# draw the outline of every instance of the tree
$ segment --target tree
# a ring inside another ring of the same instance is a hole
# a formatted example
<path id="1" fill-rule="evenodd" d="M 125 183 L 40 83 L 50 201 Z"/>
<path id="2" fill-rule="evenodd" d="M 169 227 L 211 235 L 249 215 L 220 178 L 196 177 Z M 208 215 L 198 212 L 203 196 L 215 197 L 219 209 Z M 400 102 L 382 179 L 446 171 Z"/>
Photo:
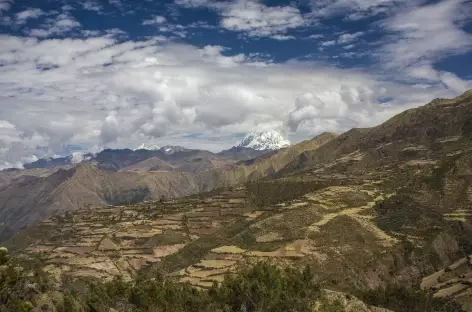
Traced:
<path id="1" fill-rule="evenodd" d="M 8 250 L 8 249 L 4 247 L 0 247 L 0 265 L 3 265 L 7 263 L 9 259 Z"/>

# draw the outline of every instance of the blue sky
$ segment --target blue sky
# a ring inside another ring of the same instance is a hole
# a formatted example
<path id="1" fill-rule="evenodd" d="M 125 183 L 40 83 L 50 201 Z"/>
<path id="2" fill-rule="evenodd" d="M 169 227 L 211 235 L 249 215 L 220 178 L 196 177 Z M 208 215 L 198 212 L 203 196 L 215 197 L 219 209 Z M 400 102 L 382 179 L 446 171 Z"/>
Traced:
<path id="1" fill-rule="evenodd" d="M 150 142 L 216 150 L 231 147 L 246 131 L 273 129 L 278 130 L 294 142 L 309 138 L 323 131 L 342 132 L 350 128 L 375 125 L 405 109 L 425 104 L 435 97 L 453 97 L 472 87 L 472 0 L 325 0 L 273 1 L 239 0 L 231 1 L 197 0 L 138 1 L 120 0 L 87 1 L 21 0 L 0 0 L 0 167 L 17 166 L 41 156 L 66 154 L 71 146 L 82 146 L 85 150 L 96 151 L 104 147 L 131 147 Z"/>

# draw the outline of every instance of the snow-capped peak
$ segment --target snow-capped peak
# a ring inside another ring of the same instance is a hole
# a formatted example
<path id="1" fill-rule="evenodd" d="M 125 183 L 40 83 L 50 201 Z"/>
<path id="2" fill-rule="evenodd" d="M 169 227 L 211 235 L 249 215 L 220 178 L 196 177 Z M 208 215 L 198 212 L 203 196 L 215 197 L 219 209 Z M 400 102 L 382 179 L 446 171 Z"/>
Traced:
<path id="1" fill-rule="evenodd" d="M 180 152 L 187 151 L 187 149 L 180 146 L 175 146 L 168 145 L 164 146 L 160 149 L 162 150 L 167 154 L 173 154 L 177 152 Z"/>
<path id="2" fill-rule="evenodd" d="M 143 143 L 135 149 L 133 150 L 142 150 L 140 149 L 155 151 L 160 149 L 160 148 L 157 144 L 149 143 Z"/>
<path id="3" fill-rule="evenodd" d="M 283 138 L 281 134 L 276 131 L 272 130 L 273 131 L 253 132 L 249 132 L 239 145 L 239 147 L 243 147 L 252 148 L 256 150 L 275 150 L 283 148 L 290 146 L 291 142 Z"/>

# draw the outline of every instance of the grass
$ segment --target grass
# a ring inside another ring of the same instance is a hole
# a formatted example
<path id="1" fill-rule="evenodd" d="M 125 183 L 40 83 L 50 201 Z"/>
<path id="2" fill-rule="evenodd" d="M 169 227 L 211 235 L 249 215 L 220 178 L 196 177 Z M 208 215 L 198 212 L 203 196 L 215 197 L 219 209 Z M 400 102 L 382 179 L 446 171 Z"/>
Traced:
<path id="1" fill-rule="evenodd" d="M 215 253 L 228 254 L 238 254 L 245 253 L 246 251 L 236 246 L 222 246 L 211 250 L 211 252 Z"/>
<path id="2" fill-rule="evenodd" d="M 151 267 L 141 270 L 143 275 L 154 274 L 153 272 L 159 271 L 165 274 L 177 271 L 177 270 L 188 267 L 204 258 L 205 255 L 211 251 L 211 250 L 220 246 L 229 245 L 233 242 L 233 237 L 248 227 L 256 221 L 247 221 L 244 217 L 235 218 L 234 222 L 210 236 L 203 236 L 196 240 L 188 244 L 178 252 L 166 257 L 160 262 Z"/>
<path id="3" fill-rule="evenodd" d="M 144 245 L 149 247 L 165 245 L 184 244 L 188 242 L 189 241 L 187 235 L 181 232 L 173 231 L 168 231 L 161 234 L 156 235 L 150 238 Z"/>
<path id="4" fill-rule="evenodd" d="M 198 267 L 200 267 L 208 269 L 220 269 L 230 267 L 237 263 L 235 262 L 237 261 L 229 260 L 208 260 L 204 259 L 202 260 L 193 266 Z"/>

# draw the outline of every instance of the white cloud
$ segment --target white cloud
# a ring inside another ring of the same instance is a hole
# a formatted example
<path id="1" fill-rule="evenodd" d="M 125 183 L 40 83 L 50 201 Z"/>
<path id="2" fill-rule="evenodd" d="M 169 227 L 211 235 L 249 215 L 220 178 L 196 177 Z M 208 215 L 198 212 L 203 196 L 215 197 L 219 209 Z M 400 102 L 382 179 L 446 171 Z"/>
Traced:
<path id="1" fill-rule="evenodd" d="M 162 16 L 154 16 L 153 18 L 148 20 L 144 20 L 142 24 L 145 25 L 149 25 L 162 24 L 166 22 L 166 18 Z"/>
<path id="2" fill-rule="evenodd" d="M 184 26 L 177 24 L 167 24 L 165 25 L 160 25 L 158 28 L 159 31 L 165 33 L 169 33 L 179 37 L 184 38 L 187 36 L 187 31 L 186 31 Z"/>
<path id="3" fill-rule="evenodd" d="M 325 41 L 321 43 L 321 46 L 325 47 L 329 46 L 332 46 L 336 44 L 337 43 L 336 40 L 328 40 L 330 41 Z"/>
<path id="4" fill-rule="evenodd" d="M 11 0 L 0 0 L 0 16 L 2 15 L 2 11 L 3 12 L 10 10 L 12 2 Z"/>
<path id="5" fill-rule="evenodd" d="M 250 36 L 257 37 L 271 37 L 278 40 L 275 36 L 284 34 L 289 30 L 308 25 L 311 23 L 304 18 L 298 8 L 291 6 L 283 6 L 271 7 L 265 6 L 262 2 L 254 0 L 238 0 L 230 2 L 225 2 L 205 0 L 177 0 L 176 3 L 182 6 L 193 7 L 198 7 L 202 6 L 211 8 L 217 10 L 221 17 L 221 26 L 229 30 L 243 32 Z"/>
<path id="6" fill-rule="evenodd" d="M 435 69 L 435 63 L 443 57 L 463 53 L 472 50 L 472 35 L 463 30 L 462 25 L 467 21 L 472 21 L 472 7 L 464 0 L 445 0 L 436 3 L 408 8 L 381 22 L 381 26 L 390 33 L 383 45 L 375 52 L 382 67 L 387 70 L 393 75 L 415 85 L 435 85 L 440 84 L 455 92 L 460 92 L 472 87 L 471 81 L 464 80 L 451 73 Z"/>
<path id="7" fill-rule="evenodd" d="M 334 130 L 339 131 L 339 128 L 351 123 L 357 124 L 360 123 L 364 124 L 368 118 L 371 118 L 374 114 L 373 104 L 376 103 L 376 98 L 381 93 L 376 93 L 368 87 L 360 86 L 353 86 L 341 85 L 339 89 L 330 91 L 323 91 L 315 93 L 311 92 L 307 92 L 300 95 L 295 102 L 295 109 L 289 115 L 288 124 L 291 130 L 295 132 L 301 127 L 312 127 L 313 123 L 330 124 L 331 126 L 329 130 Z M 334 125 L 338 129 L 333 129 Z"/>
<path id="8" fill-rule="evenodd" d="M 40 17 L 41 16 L 45 15 L 45 12 L 40 9 L 36 8 L 32 8 L 34 9 L 28 9 L 23 11 L 16 14 L 15 23 L 21 25 L 21 24 L 25 24 L 29 19 L 36 19 Z"/>
<path id="9" fill-rule="evenodd" d="M 86 1 L 81 1 L 80 4 L 81 4 L 83 9 L 86 10 L 98 12 L 101 12 L 103 9 L 102 5 L 94 1 L 88 0 Z"/>
<path id="10" fill-rule="evenodd" d="M 109 0 L 109 4 L 116 7 L 117 8 L 121 10 L 125 9 L 124 8 L 124 5 L 122 1 L 123 0 Z"/>
<path id="11" fill-rule="evenodd" d="M 328 40 L 321 43 L 321 46 L 324 47 L 333 46 L 339 44 L 345 44 L 350 43 L 360 37 L 365 33 L 363 32 L 357 32 L 355 33 L 345 33 L 341 34 L 337 40 Z M 355 45 L 351 44 L 350 45 L 343 47 L 346 49 L 350 49 L 354 47 L 354 46 Z"/>
<path id="12" fill-rule="evenodd" d="M 319 39 L 324 37 L 324 35 L 322 34 L 313 34 L 309 36 L 306 38 L 313 39 Z"/>
<path id="13" fill-rule="evenodd" d="M 340 56 L 347 58 L 358 58 L 362 57 L 366 55 L 364 52 L 344 52 L 346 53 L 341 53 Z"/>
<path id="14" fill-rule="evenodd" d="M 33 29 L 25 31 L 31 36 L 42 38 L 55 36 L 59 35 L 60 36 L 66 34 L 71 31 L 79 28 L 82 25 L 68 12 L 64 12 L 55 16 L 56 17 L 49 18 L 38 28 Z"/>
<path id="15" fill-rule="evenodd" d="M 119 43 L 109 36 L 84 39 L 57 39 L 41 40 L 1 35 L 0 60 L 3 65 L 0 69 L 0 97 L 3 120 L 0 124 L 0 159 L 12 165 L 36 153 L 36 146 L 48 146 L 51 154 L 60 154 L 66 144 L 75 144 L 87 147 L 107 146 L 116 147 L 132 147 L 147 141 L 164 141 L 169 144 L 171 139 L 192 144 L 182 136 L 189 133 L 228 137 L 237 132 L 245 132 L 259 125 L 283 130 L 286 125 L 297 131 L 295 139 L 304 139 L 320 130 L 342 131 L 354 126 L 365 126 L 381 121 L 400 109 L 426 103 L 435 95 L 452 96 L 465 86 L 458 77 L 443 75 L 451 88 L 448 92 L 442 84 L 427 90 L 383 82 L 373 75 L 356 71 L 293 61 L 283 64 L 273 64 L 258 55 L 232 54 L 222 46 L 207 46 L 202 48 L 170 42 L 160 37 L 144 41 L 127 41 Z M 211 142 L 194 140 L 192 146 L 227 147 L 228 141 Z M 378 105 L 377 96 L 393 96 L 395 108 Z"/>
<path id="16" fill-rule="evenodd" d="M 370 16 L 379 15 L 377 14 L 388 12 L 394 9 L 400 4 L 411 2 L 417 2 L 414 0 L 406 1 L 408 0 L 310 0 L 314 16 L 321 17 L 328 17 L 341 14 L 348 14 L 348 19 L 355 20 L 362 19 Z"/>
<path id="17" fill-rule="evenodd" d="M 381 49 L 381 53 L 382 63 L 390 68 L 403 69 L 413 66 L 430 66 L 433 62 L 446 55 L 461 53 L 472 49 L 472 35 L 464 31 L 461 27 L 461 23 L 465 20 L 471 20 L 472 10 L 464 0 L 445 0 L 431 5 L 422 6 L 400 12 L 394 16 L 383 21 L 381 25 L 388 31 L 394 33 L 387 39 L 388 41 Z"/>
<path id="18" fill-rule="evenodd" d="M 363 35 L 365 33 L 363 32 L 357 32 L 355 33 L 345 33 L 340 35 L 337 42 L 340 44 L 350 43 L 351 42 L 357 39 Z"/>
<path id="19" fill-rule="evenodd" d="M 465 81 L 454 74 L 449 72 L 444 72 L 440 71 L 438 72 L 439 78 L 439 80 L 447 86 L 447 87 L 455 92 L 460 93 L 464 91 L 465 90 L 472 89 L 472 81 Z"/>
<path id="20" fill-rule="evenodd" d="M 84 152 L 73 152 L 71 156 L 72 156 L 71 161 L 72 164 L 76 164 L 80 163 L 85 160 L 90 160 L 91 158 L 90 156 L 86 156 Z"/>
<path id="21" fill-rule="evenodd" d="M 293 36 L 283 35 L 274 35 L 270 37 L 273 39 L 283 41 L 288 40 L 292 40 L 297 39 Z"/>
<path id="22" fill-rule="evenodd" d="M 191 25 L 183 26 L 183 25 L 167 23 L 167 19 L 163 16 L 159 16 L 157 15 L 150 18 L 152 19 L 144 20 L 141 25 L 155 25 L 160 32 L 165 33 L 169 33 L 173 35 L 181 38 L 185 38 L 187 36 L 187 32 L 186 28 L 190 28 L 193 26 Z"/>

